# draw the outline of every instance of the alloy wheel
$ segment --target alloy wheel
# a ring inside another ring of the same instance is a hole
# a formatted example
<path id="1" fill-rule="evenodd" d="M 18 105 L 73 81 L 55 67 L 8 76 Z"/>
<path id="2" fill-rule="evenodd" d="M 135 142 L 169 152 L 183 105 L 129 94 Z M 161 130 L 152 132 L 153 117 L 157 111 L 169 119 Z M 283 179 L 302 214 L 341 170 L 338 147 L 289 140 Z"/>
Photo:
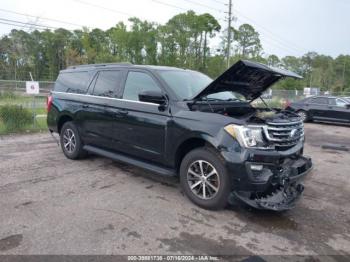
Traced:
<path id="1" fill-rule="evenodd" d="M 192 163 L 189 167 L 187 173 L 187 181 L 190 188 L 193 194 L 202 199 L 207 200 L 214 198 L 218 192 L 220 187 L 220 180 L 219 175 L 213 165 L 206 161 L 202 160 L 197 160 Z"/>
<path id="2" fill-rule="evenodd" d="M 300 111 L 297 113 L 299 117 L 300 117 L 303 122 L 305 122 L 307 118 L 307 114 L 305 112 L 301 111 Z"/>
<path id="3" fill-rule="evenodd" d="M 66 128 L 63 135 L 63 144 L 66 151 L 71 154 L 72 153 L 73 153 L 76 147 L 76 139 L 74 133 L 72 129 Z"/>

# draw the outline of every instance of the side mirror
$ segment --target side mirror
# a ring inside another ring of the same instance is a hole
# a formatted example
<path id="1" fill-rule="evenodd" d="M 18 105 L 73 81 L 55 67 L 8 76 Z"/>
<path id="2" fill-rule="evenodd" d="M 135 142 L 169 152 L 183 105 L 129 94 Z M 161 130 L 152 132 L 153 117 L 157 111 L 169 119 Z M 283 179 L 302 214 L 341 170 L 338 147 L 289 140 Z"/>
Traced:
<path id="1" fill-rule="evenodd" d="M 159 104 L 161 106 L 162 106 L 166 105 L 167 101 L 166 97 L 165 96 L 162 92 L 158 91 L 142 91 L 142 92 L 138 94 L 139 100 L 139 101 L 144 102 Z"/>

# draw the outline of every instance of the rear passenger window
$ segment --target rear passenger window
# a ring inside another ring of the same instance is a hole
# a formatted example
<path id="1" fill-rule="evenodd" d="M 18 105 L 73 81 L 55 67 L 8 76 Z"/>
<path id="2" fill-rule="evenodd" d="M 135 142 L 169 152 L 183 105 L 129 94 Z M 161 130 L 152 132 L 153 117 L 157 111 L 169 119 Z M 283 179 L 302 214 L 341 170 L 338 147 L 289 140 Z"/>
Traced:
<path id="1" fill-rule="evenodd" d="M 112 70 L 110 71 L 100 71 L 97 79 L 95 85 L 93 92 L 93 95 L 97 96 L 112 97 L 120 97 L 121 93 L 121 87 L 120 83 L 121 77 L 121 71 Z"/>
<path id="2" fill-rule="evenodd" d="M 161 91 L 161 90 L 157 84 L 153 79 L 152 77 L 145 73 L 139 72 L 129 72 L 125 86 L 124 90 L 123 99 L 138 101 L 139 100 L 138 95 L 140 92 L 145 91 Z"/>
<path id="3" fill-rule="evenodd" d="M 81 94 L 85 94 L 87 90 L 88 86 L 88 82 L 90 77 L 88 72 L 68 72 L 66 73 L 60 73 L 60 74 L 57 79 L 55 84 L 54 91 L 61 92 L 76 93 Z"/>
<path id="4" fill-rule="evenodd" d="M 328 100 L 327 98 L 323 98 L 319 97 L 320 98 L 313 98 L 311 101 L 311 103 L 318 104 L 328 104 Z"/>

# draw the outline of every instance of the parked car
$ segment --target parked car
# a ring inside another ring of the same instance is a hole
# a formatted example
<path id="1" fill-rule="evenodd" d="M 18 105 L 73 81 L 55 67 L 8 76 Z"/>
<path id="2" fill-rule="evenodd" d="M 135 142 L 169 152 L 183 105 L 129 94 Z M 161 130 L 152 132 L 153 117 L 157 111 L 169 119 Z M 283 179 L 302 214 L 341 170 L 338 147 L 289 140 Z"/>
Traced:
<path id="1" fill-rule="evenodd" d="M 330 96 L 313 96 L 290 104 L 286 109 L 297 113 L 304 122 L 310 121 L 333 122 L 350 123 L 350 102 L 345 98 Z"/>
<path id="2" fill-rule="evenodd" d="M 207 209 L 219 209 L 224 207 L 232 193 L 249 205 L 258 208 L 276 210 L 284 210 L 292 208 L 303 191 L 303 185 L 299 182 L 311 169 L 312 163 L 310 158 L 303 156 L 304 136 L 303 123 L 297 115 L 288 111 L 255 108 L 249 103 L 256 99 L 272 84 L 285 77 L 299 78 L 299 76 L 289 71 L 273 69 L 261 64 L 245 61 L 239 61 L 214 81 L 202 73 L 177 68 L 154 66 L 143 66 L 127 64 L 107 64 L 75 66 L 61 71 L 55 84 L 54 90 L 48 98 L 48 114 L 47 119 L 49 130 L 60 134 L 60 142 L 64 155 L 70 159 L 78 159 L 84 157 L 89 152 L 134 165 L 165 176 L 180 176 L 180 183 L 187 197 L 196 204 Z"/>

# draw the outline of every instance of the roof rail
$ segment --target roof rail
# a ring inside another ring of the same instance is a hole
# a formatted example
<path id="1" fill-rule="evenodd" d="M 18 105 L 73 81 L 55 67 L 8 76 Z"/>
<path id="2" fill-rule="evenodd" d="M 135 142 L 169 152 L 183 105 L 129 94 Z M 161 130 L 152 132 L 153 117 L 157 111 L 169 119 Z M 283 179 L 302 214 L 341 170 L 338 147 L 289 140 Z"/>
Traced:
<path id="1" fill-rule="evenodd" d="M 69 69 L 84 68 L 89 67 L 101 67 L 117 65 L 120 66 L 129 66 L 134 64 L 127 62 L 123 62 L 121 63 L 110 63 L 92 64 L 76 65 L 67 67 L 67 69 Z"/>

